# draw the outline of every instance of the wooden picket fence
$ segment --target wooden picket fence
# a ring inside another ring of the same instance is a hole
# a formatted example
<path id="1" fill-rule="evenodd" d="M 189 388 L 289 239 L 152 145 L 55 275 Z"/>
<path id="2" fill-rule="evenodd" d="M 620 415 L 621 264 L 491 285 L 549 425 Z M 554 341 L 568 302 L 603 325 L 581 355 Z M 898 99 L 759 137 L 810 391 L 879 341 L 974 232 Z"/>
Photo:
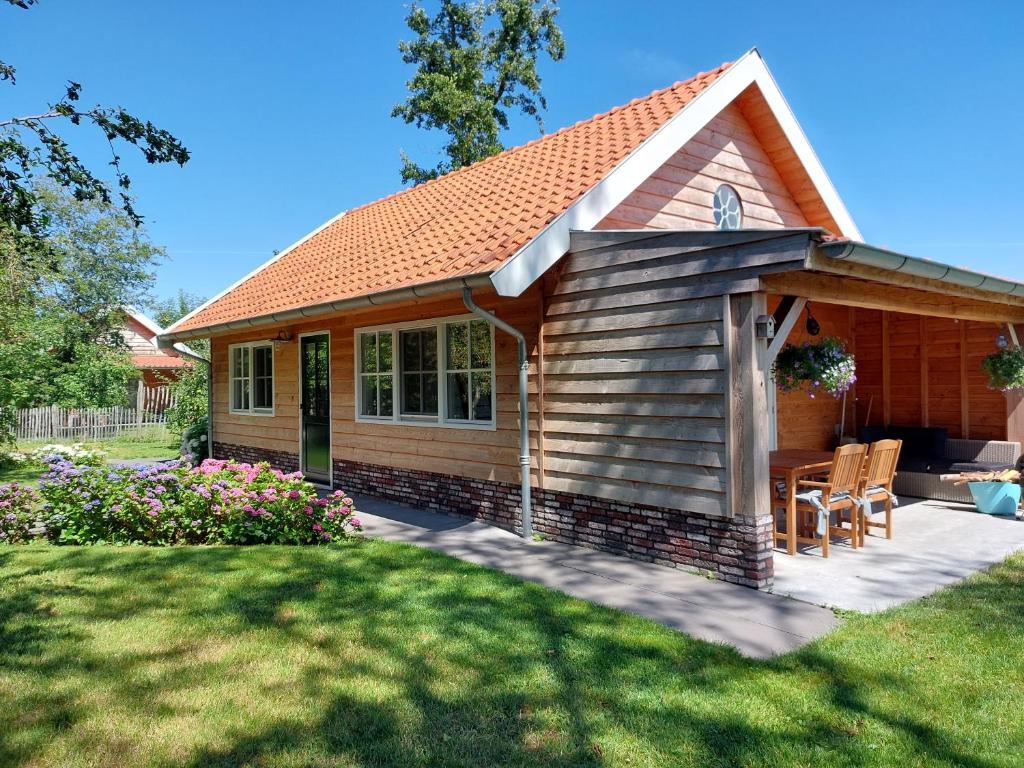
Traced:
<path id="1" fill-rule="evenodd" d="M 174 397 L 168 387 L 139 387 L 135 407 L 121 406 L 87 409 L 49 406 L 17 410 L 17 440 L 56 440 L 79 441 L 100 440 L 129 433 L 148 434 L 154 431 L 165 437 L 167 433 L 167 409 L 174 406 Z"/>

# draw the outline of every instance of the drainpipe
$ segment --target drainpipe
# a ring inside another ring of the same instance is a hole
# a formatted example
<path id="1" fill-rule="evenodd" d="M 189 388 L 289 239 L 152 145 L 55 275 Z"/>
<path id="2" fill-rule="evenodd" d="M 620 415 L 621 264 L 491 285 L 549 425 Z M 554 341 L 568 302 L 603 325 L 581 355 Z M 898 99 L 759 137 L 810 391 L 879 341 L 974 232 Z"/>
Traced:
<path id="1" fill-rule="evenodd" d="M 207 435 L 207 448 L 209 457 L 213 459 L 213 377 L 212 360 L 209 360 L 193 352 L 182 343 L 172 343 L 170 346 L 182 355 L 199 362 L 206 364 L 207 396 L 207 416 L 208 422 Z"/>
<path id="2" fill-rule="evenodd" d="M 527 540 L 532 540 L 530 468 L 531 459 L 529 448 L 528 373 L 529 364 L 527 356 L 526 339 L 521 332 L 506 322 L 476 305 L 472 297 L 472 288 L 463 287 L 463 298 L 465 306 L 474 314 L 480 317 L 493 326 L 516 338 L 518 345 L 519 379 L 520 452 L 519 460 L 521 473 L 522 523 L 522 537 Z"/>

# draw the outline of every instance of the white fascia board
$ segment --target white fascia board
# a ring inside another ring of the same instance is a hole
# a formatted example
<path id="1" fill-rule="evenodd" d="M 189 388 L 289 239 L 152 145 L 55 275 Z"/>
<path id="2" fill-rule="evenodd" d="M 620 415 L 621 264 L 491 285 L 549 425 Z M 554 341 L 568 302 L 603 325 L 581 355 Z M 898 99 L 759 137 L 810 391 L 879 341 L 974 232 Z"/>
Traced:
<path id="1" fill-rule="evenodd" d="M 571 230 L 591 230 L 628 196 L 752 84 L 756 83 L 761 90 L 834 218 L 843 231 L 838 234 L 860 239 L 858 231 L 757 50 L 751 49 L 614 168 L 610 172 L 497 269 L 490 277 L 498 295 L 517 297 L 568 251 Z"/>
<path id="2" fill-rule="evenodd" d="M 217 301 L 286 255 L 330 226 L 344 216 L 347 211 L 343 211 L 278 253 L 249 273 L 214 296 L 161 332 L 164 333 L 171 333 L 180 325 Z"/>

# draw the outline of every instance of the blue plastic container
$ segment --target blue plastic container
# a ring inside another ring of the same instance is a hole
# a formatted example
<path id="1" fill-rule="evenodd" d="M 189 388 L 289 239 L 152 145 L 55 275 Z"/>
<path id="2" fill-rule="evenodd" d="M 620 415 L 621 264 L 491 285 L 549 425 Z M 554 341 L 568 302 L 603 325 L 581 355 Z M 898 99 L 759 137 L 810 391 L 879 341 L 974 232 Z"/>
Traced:
<path id="1" fill-rule="evenodd" d="M 985 481 L 967 483 L 979 512 L 992 515 L 1015 515 L 1020 504 L 1022 488 L 1018 483 Z"/>

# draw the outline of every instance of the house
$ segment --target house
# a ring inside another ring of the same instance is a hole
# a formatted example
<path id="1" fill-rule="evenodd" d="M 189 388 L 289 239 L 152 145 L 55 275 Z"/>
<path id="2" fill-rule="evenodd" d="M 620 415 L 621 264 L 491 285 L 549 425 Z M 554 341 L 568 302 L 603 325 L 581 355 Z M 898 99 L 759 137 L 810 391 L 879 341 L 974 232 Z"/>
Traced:
<path id="1" fill-rule="evenodd" d="M 120 335 L 132 354 L 132 361 L 139 373 L 139 378 L 144 387 L 149 388 L 163 386 L 177 378 L 182 368 L 191 366 L 192 362 L 173 347 L 159 347 L 157 337 L 164 333 L 164 329 L 153 320 L 137 310 L 128 307 L 125 311 L 125 320 L 119 331 Z"/>
<path id="2" fill-rule="evenodd" d="M 973 365 L 1024 317 L 1024 286 L 867 246 L 758 52 L 754 49 L 738 60 L 440 178 L 339 215 L 175 324 L 160 339 L 165 344 L 209 336 L 213 363 L 212 441 L 214 456 L 269 462 L 354 493 L 374 494 L 489 521 L 503 527 L 655 561 L 710 570 L 722 578 L 762 589 L 773 579 L 773 520 L 767 475 L 770 446 L 833 444 L 842 402 L 777 394 L 770 378 L 771 361 L 786 339 L 797 339 L 810 310 L 826 332 L 847 337 L 865 361 L 847 419 L 904 419 L 947 426 L 954 434 L 1006 439 L 1019 420 L 1015 404 L 986 389 Z M 924 412 L 910 411 L 923 393 Z"/>

